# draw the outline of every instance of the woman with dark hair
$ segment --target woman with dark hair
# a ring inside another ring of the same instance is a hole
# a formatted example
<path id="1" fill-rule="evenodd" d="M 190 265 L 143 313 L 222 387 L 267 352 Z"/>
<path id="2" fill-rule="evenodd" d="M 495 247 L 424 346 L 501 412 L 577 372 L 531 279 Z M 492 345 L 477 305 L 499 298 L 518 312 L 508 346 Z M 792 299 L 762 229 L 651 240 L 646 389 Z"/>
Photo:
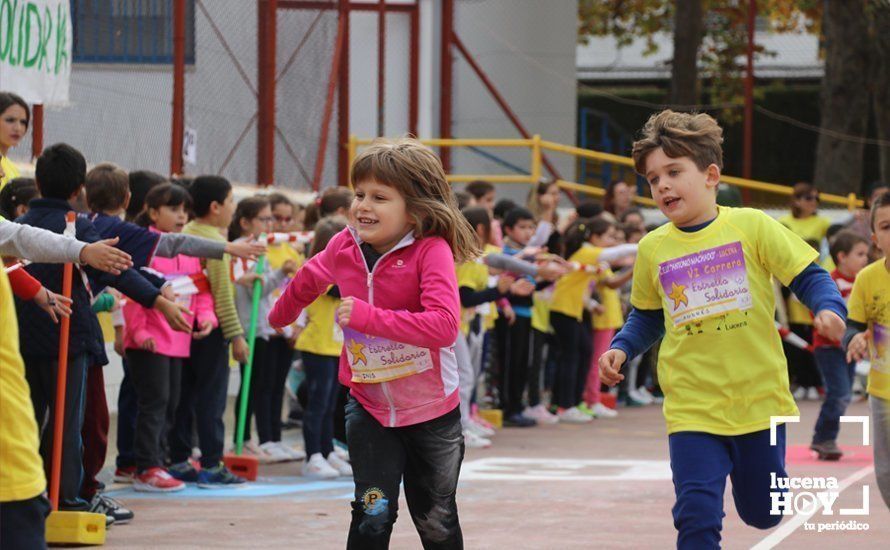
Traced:
<path id="1" fill-rule="evenodd" d="M 604 210 L 615 216 L 615 221 L 620 220 L 625 211 L 633 207 L 633 199 L 636 194 L 635 188 L 620 180 L 614 180 L 606 187 L 606 191 L 603 202 Z"/>
<path id="2" fill-rule="evenodd" d="M 28 129 L 30 122 L 30 110 L 26 102 L 19 96 L 10 92 L 0 92 L 0 173 L 0 189 L 13 179 L 19 177 L 19 170 L 7 157 L 9 149 L 18 145 Z"/>

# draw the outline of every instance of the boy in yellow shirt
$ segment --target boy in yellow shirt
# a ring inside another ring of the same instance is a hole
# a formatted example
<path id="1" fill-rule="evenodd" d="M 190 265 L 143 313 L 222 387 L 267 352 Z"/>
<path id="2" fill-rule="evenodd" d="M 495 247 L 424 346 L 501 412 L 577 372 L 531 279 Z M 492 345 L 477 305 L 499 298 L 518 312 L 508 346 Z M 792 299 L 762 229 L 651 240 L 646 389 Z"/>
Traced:
<path id="1" fill-rule="evenodd" d="M 603 382 L 613 386 L 624 377 L 618 372 L 622 365 L 663 337 L 658 360 L 658 378 L 665 395 L 664 405 L 676 499 L 673 514 L 678 548 L 719 548 L 726 477 L 731 477 L 736 508 L 744 522 L 763 530 L 777 525 L 783 516 L 771 514 L 770 476 L 785 477 L 785 425 L 777 426 L 775 444 L 770 444 L 770 417 L 799 415 L 790 393 L 786 364 L 773 318 L 775 307 L 771 276 L 788 286 L 816 313 L 814 324 L 818 332 L 835 339 L 844 333 L 845 304 L 829 274 L 814 264 L 819 254 L 784 226 L 756 209 L 717 207 L 716 192 L 722 166 L 722 130 L 712 116 L 677 113 L 667 110 L 651 117 L 643 129 L 643 138 L 633 145 L 634 169 L 648 180 L 654 199 L 671 222 L 648 234 L 639 244 L 631 297 L 633 311 L 599 363 Z"/>
<path id="2" fill-rule="evenodd" d="M 890 192 L 886 192 L 873 201 L 871 213 L 872 240 L 885 255 L 859 272 L 854 283 L 849 300 L 848 328 L 844 339 L 847 349 L 847 362 L 856 361 L 871 357 L 871 369 L 869 373 L 867 390 L 872 414 L 874 461 L 875 473 L 880 491 L 885 503 L 890 508 L 890 349 L 888 345 L 888 332 L 890 325 Z"/>

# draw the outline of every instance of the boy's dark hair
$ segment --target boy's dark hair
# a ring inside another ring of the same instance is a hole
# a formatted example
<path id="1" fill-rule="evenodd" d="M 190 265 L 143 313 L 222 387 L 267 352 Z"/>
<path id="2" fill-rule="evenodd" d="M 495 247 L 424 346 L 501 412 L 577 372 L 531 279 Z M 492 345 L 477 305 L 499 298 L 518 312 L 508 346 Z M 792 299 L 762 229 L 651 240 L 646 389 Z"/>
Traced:
<path id="1" fill-rule="evenodd" d="M 839 223 L 832 223 L 829 227 L 826 233 L 826 238 L 830 243 L 833 238 L 841 231 L 845 229 L 846 225 Z"/>
<path id="2" fill-rule="evenodd" d="M 212 202 L 216 202 L 222 205 L 232 190 L 232 186 L 228 180 L 220 176 L 210 175 L 203 175 L 195 178 L 188 189 L 192 198 L 193 206 L 193 211 L 196 217 L 200 218 L 205 216 L 209 213 Z"/>
<path id="3" fill-rule="evenodd" d="M 256 195 L 242 199 L 238 203 L 230 225 L 228 231 L 228 238 L 231 242 L 239 238 L 243 235 L 243 230 L 240 224 L 241 220 L 246 219 L 250 220 L 257 217 L 262 210 L 270 205 L 267 197 Z"/>
<path id="4" fill-rule="evenodd" d="M 709 165 L 714 164 L 722 170 L 723 166 L 723 153 L 722 149 L 723 131 L 715 119 L 706 113 L 694 114 L 665 110 L 650 117 L 641 131 L 642 137 L 633 144 L 632 153 L 635 171 L 645 177 L 646 169 L 646 160 L 649 154 L 660 147 L 669 158 L 688 157 L 694 162 L 699 170 L 704 171 Z"/>
<path id="5" fill-rule="evenodd" d="M 486 208 L 478 206 L 471 206 L 461 209 L 461 213 L 470 225 L 475 233 L 478 225 L 483 225 L 485 232 L 484 239 L 487 243 L 489 239 L 491 231 L 491 219 Z"/>
<path id="6" fill-rule="evenodd" d="M 57 143 L 45 149 L 36 162 L 35 174 L 36 184 L 43 198 L 54 198 L 67 201 L 83 186 L 86 173 L 86 160 L 80 152 L 66 143 Z"/>
<path id="7" fill-rule="evenodd" d="M 890 190 L 878 196 L 871 206 L 870 217 L 870 227 L 873 233 L 875 230 L 875 221 L 876 213 L 877 209 L 888 206 L 890 206 Z"/>
<path id="8" fill-rule="evenodd" d="M 503 220 L 508 212 L 514 209 L 518 206 L 514 201 L 510 199 L 504 198 L 497 201 L 493 209 L 494 218 Z"/>
<path id="9" fill-rule="evenodd" d="M 473 197 L 470 193 L 463 191 L 454 191 L 454 194 L 458 209 L 462 210 L 468 206 Z"/>
<path id="10" fill-rule="evenodd" d="M 347 220 L 345 217 L 336 215 L 323 218 L 316 223 L 314 237 L 310 247 L 309 257 L 314 256 L 325 249 L 330 240 L 347 226 Z"/>
<path id="11" fill-rule="evenodd" d="M 94 212 L 103 212 L 119 210 L 125 203 L 129 192 L 129 181 L 127 173 L 115 164 L 105 162 L 96 166 L 87 173 L 85 185 L 87 204 L 90 210 Z"/>
<path id="12" fill-rule="evenodd" d="M 478 200 L 485 196 L 487 194 L 495 191 L 495 188 L 493 184 L 487 181 L 481 180 L 475 180 L 465 185 L 464 191 L 468 193 Z"/>
<path id="13" fill-rule="evenodd" d="M 645 220 L 642 212 L 639 208 L 632 207 L 623 212 L 618 220 L 623 224 L 625 224 L 628 217 L 635 214 L 638 215 Z"/>
<path id="14" fill-rule="evenodd" d="M 175 207 L 183 204 L 187 212 L 190 209 L 192 202 L 191 196 L 187 190 L 178 184 L 162 183 L 151 188 L 144 198 L 144 207 L 140 214 L 134 219 L 134 223 L 148 228 L 152 223 L 148 209 L 160 209 L 162 206 Z"/>
<path id="15" fill-rule="evenodd" d="M 285 204 L 289 206 L 293 207 L 293 203 L 288 197 L 281 193 L 270 193 L 267 197 L 270 206 L 273 210 L 278 204 Z"/>
<path id="16" fill-rule="evenodd" d="M 861 243 L 869 246 L 869 241 L 861 235 L 855 232 L 848 230 L 843 230 L 838 232 L 830 242 L 829 252 L 832 259 L 837 266 L 840 253 L 849 254 L 857 244 Z"/>
<path id="17" fill-rule="evenodd" d="M 26 114 L 26 121 L 25 125 L 27 129 L 30 124 L 30 119 L 31 113 L 28 105 L 22 97 L 12 92 L 0 92 L 0 114 L 1 114 L 13 105 L 17 105 L 23 108 Z"/>
<path id="18" fill-rule="evenodd" d="M 150 190 L 168 180 L 160 174 L 151 171 L 143 170 L 138 171 L 130 172 L 128 177 L 131 196 L 129 204 L 126 211 L 126 216 L 127 220 L 133 220 L 142 212 L 145 199 Z"/>
<path id="19" fill-rule="evenodd" d="M 592 218 L 600 215 L 604 210 L 603 206 L 598 202 L 590 200 L 585 200 L 576 206 L 576 211 L 579 218 Z"/>
<path id="20" fill-rule="evenodd" d="M 10 221 L 16 218 L 15 212 L 18 207 L 22 205 L 27 205 L 29 201 L 39 195 L 35 180 L 32 178 L 19 177 L 11 180 L 0 192 L 0 215 Z"/>
<path id="21" fill-rule="evenodd" d="M 511 228 L 521 221 L 526 220 L 534 221 L 535 218 L 531 211 L 523 207 L 515 207 L 507 213 L 504 218 L 503 225 L 506 228 Z"/>

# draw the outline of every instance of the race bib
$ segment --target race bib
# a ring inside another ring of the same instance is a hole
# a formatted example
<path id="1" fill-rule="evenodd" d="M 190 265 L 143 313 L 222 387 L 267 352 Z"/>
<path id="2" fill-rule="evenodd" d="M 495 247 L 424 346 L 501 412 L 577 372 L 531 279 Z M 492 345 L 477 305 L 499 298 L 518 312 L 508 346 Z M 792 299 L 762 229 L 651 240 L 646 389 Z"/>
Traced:
<path id="1" fill-rule="evenodd" d="M 333 324 L 332 338 L 334 342 L 342 344 L 344 341 L 344 334 L 343 330 L 339 324 L 335 321 Z"/>
<path id="2" fill-rule="evenodd" d="M 429 349 L 414 346 L 379 337 L 367 335 L 349 328 L 343 330 L 345 342 L 344 346 L 352 373 L 352 383 L 378 383 L 411 376 L 433 368 L 433 362 Z"/>
<path id="3" fill-rule="evenodd" d="M 882 373 L 890 373 L 890 357 L 888 357 L 888 346 L 890 346 L 890 330 L 885 326 L 875 321 L 872 325 L 873 345 L 873 356 L 871 362 L 871 368 Z"/>
<path id="4" fill-rule="evenodd" d="M 665 296 L 667 309 L 675 326 L 731 312 L 749 309 L 753 306 L 742 245 L 739 241 L 660 263 L 659 278 Z"/>

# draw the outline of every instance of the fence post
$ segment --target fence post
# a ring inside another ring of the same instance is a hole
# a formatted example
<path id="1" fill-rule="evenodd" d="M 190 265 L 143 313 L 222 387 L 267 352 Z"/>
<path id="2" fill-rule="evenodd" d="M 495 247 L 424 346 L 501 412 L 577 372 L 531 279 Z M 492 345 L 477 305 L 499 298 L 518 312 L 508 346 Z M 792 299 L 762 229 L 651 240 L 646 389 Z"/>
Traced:
<path id="1" fill-rule="evenodd" d="M 848 210 L 850 211 L 854 211 L 856 207 L 856 194 L 852 192 L 848 194 Z"/>
<path id="2" fill-rule="evenodd" d="M 532 136 L 531 163 L 531 178 L 534 183 L 539 182 L 541 178 L 542 157 L 541 146 L 541 137 L 538 133 Z"/>
<path id="3" fill-rule="evenodd" d="M 347 159 L 348 163 L 347 168 L 347 176 L 346 181 L 348 186 L 352 188 L 351 179 L 351 173 L 352 165 L 356 155 L 357 151 L 357 145 L 358 137 L 354 134 L 350 134 L 348 144 L 348 152 Z"/>

